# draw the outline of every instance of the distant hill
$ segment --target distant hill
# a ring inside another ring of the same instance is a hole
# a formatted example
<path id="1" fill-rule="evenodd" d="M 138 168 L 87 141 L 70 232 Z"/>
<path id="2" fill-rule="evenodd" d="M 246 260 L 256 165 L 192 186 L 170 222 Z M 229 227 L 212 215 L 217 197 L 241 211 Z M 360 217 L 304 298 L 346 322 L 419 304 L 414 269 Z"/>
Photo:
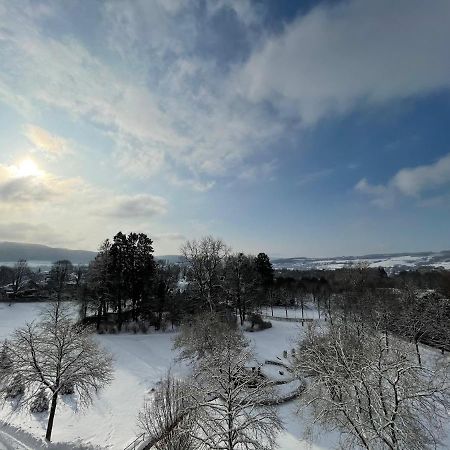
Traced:
<path id="1" fill-rule="evenodd" d="M 73 250 L 62 248 L 55 248 L 44 245 L 12 242 L 0 242 L 0 263 L 5 262 L 12 262 L 17 261 L 20 259 L 25 259 L 28 261 L 35 261 L 51 263 L 58 260 L 66 259 L 75 264 L 86 264 L 95 258 L 96 252 L 81 250 Z"/>
<path id="2" fill-rule="evenodd" d="M 412 270 L 426 267 L 430 267 L 450 269 L 450 250 L 440 252 L 400 253 L 373 254 L 360 256 L 346 256 L 315 258 L 309 257 L 279 258 L 270 258 L 275 269 L 296 269 L 300 270 L 319 269 L 337 269 L 351 266 L 362 262 L 372 267 L 383 267 L 389 272 L 398 272 L 402 270 Z M 55 248 L 44 245 L 12 242 L 0 242 L 0 265 L 7 263 L 11 264 L 21 259 L 25 259 L 33 265 L 37 266 L 48 265 L 57 260 L 67 259 L 76 264 L 87 264 L 95 258 L 96 252 L 81 250 L 74 250 L 62 248 Z M 183 257 L 179 255 L 155 255 L 155 259 L 172 264 L 183 264 Z"/>
<path id="3" fill-rule="evenodd" d="M 184 258 L 180 255 L 155 255 L 155 257 L 157 260 L 166 262 L 168 264 L 178 264 L 182 263 L 183 259 Z"/>
<path id="4" fill-rule="evenodd" d="M 94 259 L 97 253 L 95 252 L 83 250 L 74 250 L 62 248 L 56 248 L 44 245 L 24 243 L 0 241 L 0 265 L 3 263 L 12 263 L 16 262 L 20 259 L 25 259 L 31 263 L 35 262 L 35 265 L 47 265 L 59 260 L 66 259 L 75 264 L 87 264 Z M 180 263 L 182 259 L 181 255 L 155 255 L 155 259 L 172 264 Z"/>
<path id="5" fill-rule="evenodd" d="M 444 251 L 440 252 L 400 253 L 374 254 L 359 256 L 347 256 L 316 258 L 304 257 L 271 259 L 275 269 L 286 269 L 291 270 L 296 269 L 300 270 L 321 269 L 329 270 L 349 267 L 356 264 L 363 263 L 373 268 L 379 267 L 383 267 L 389 272 L 398 272 L 402 270 L 411 270 L 428 267 L 450 269 L 450 251 Z"/>

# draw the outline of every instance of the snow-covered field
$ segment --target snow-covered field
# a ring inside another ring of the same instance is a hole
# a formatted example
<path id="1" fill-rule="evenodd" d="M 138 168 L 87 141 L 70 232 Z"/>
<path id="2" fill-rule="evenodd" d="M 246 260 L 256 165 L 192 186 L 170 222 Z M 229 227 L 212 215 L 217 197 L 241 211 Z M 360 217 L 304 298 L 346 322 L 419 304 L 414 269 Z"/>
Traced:
<path id="1" fill-rule="evenodd" d="M 76 406 L 70 398 L 60 401 L 56 415 L 53 436 L 54 444 L 49 447 L 41 442 L 45 433 L 46 415 L 31 414 L 27 411 L 13 412 L 8 404 L 0 411 L 0 419 L 8 424 L 7 429 L 0 427 L 0 449 L 36 450 L 40 448 L 65 449 L 72 449 L 74 443 L 83 448 L 89 447 L 123 450 L 137 435 L 136 416 L 143 403 L 145 394 L 159 381 L 168 368 L 181 375 L 187 371 L 186 367 L 174 362 L 175 354 L 172 349 L 172 332 L 141 335 L 124 334 L 118 335 L 100 335 L 96 338 L 114 354 L 115 378 L 112 384 L 102 392 L 100 396 L 88 410 L 76 413 Z M 297 414 L 298 405 L 294 402 L 281 406 L 280 413 L 286 429 L 279 437 L 279 450 L 324 450 L 336 448 L 338 443 L 338 435 L 322 432 L 315 434 L 313 445 L 303 440 L 305 419 Z M 247 333 L 259 361 L 281 357 L 283 350 L 289 350 L 294 347 L 294 341 L 305 328 L 298 323 L 273 321 L 273 328 L 261 332 Z M 35 318 L 42 307 L 43 303 L 12 304 L 0 303 L 0 339 L 7 338 L 14 329 Z M 19 428 L 27 433 L 24 437 L 12 427 Z M 282 318 L 285 313 L 283 309 L 277 312 Z M 289 309 L 289 316 L 299 313 Z"/>
<path id="2" fill-rule="evenodd" d="M 71 400 L 61 401 L 58 406 L 53 435 L 53 442 L 74 442 L 99 448 L 122 449 L 137 436 L 136 416 L 143 403 L 144 396 L 159 380 L 169 367 L 176 373 L 182 374 L 188 369 L 174 362 L 175 355 L 172 349 L 173 332 L 142 335 L 123 334 L 119 335 L 100 335 L 96 338 L 114 354 L 115 379 L 88 410 L 76 413 L 76 407 Z M 294 345 L 294 341 L 301 329 L 298 323 L 273 322 L 273 329 L 248 334 L 256 353 L 261 361 L 281 356 L 283 350 L 290 350 Z M 287 430 L 279 438 L 280 450 L 297 450 L 312 448 L 317 450 L 332 448 L 329 435 L 322 436 L 317 445 L 312 447 L 299 443 L 303 430 L 296 412 L 297 408 L 295 403 L 284 405 L 280 411 Z M 12 304 L 0 303 L 0 339 L 6 338 L 19 326 L 35 318 L 42 307 L 41 303 Z M 14 412 L 7 406 L 0 413 L 2 420 L 31 434 L 38 439 L 45 435 L 46 417 L 27 412 Z M 0 444 L 4 440 L 0 427 Z"/>

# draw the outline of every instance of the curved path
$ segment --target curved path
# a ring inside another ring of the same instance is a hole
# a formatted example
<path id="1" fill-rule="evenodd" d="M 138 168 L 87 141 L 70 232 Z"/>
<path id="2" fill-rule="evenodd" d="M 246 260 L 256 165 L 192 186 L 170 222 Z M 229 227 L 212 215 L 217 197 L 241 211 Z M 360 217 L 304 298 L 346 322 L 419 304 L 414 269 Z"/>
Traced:
<path id="1" fill-rule="evenodd" d="M 0 450 L 34 450 L 33 448 L 21 442 L 15 437 L 11 435 L 4 430 L 0 428 Z"/>

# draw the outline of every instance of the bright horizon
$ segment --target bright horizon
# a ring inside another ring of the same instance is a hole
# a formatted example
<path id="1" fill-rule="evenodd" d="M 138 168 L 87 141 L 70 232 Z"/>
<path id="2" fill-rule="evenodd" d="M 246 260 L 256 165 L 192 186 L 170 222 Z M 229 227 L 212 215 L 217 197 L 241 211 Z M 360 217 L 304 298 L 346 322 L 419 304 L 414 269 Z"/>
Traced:
<path id="1" fill-rule="evenodd" d="M 450 246 L 450 60 L 448 56 L 450 2 L 441 0 L 430 3 L 417 0 L 382 1 L 274 1 L 226 0 L 214 2 L 168 0 L 115 2 L 56 3 L 0 0 L 0 241 L 26 242 L 66 248 L 95 251 L 103 240 L 119 232 L 144 232 L 154 240 L 155 255 L 178 254 L 183 241 L 209 235 L 220 237 L 235 250 L 253 253 L 262 251 L 274 257 L 324 257 L 447 250 Z"/>

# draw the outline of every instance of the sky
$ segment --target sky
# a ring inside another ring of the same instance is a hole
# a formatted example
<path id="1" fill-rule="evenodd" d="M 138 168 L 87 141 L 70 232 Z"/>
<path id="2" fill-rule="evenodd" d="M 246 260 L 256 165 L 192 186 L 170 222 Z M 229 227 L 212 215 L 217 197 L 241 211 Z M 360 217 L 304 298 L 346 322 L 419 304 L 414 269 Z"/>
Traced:
<path id="1" fill-rule="evenodd" d="M 0 0 L 0 240 L 37 243 L 92 251 L 117 232 L 144 232 L 154 239 L 155 254 L 177 254 L 184 241 L 210 234 L 221 238 L 235 250 L 279 256 L 330 256 L 390 252 L 438 251 L 450 248 L 450 8 L 449 0 L 344 0 L 338 1 L 236 0 L 24 1 Z"/>

